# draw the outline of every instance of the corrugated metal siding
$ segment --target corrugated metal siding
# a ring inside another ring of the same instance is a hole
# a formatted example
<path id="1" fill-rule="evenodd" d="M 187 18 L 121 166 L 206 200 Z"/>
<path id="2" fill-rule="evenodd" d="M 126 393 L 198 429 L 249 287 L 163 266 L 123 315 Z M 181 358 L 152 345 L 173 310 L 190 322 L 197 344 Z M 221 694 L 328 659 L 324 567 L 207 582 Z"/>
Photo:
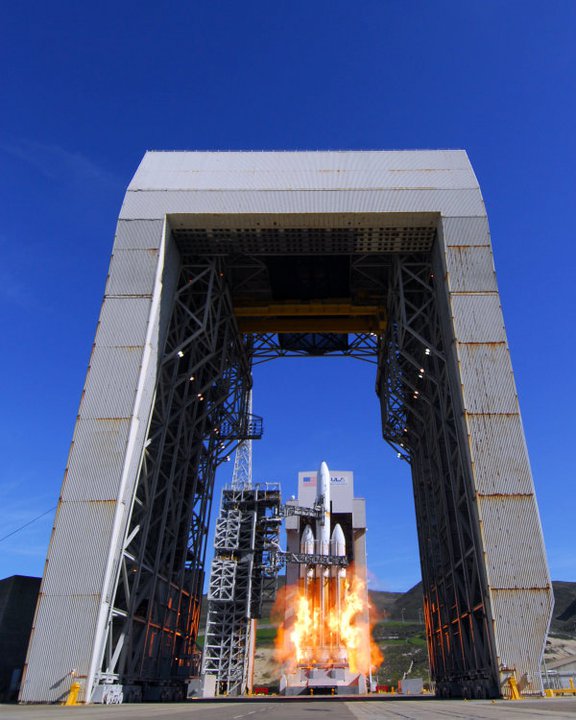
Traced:
<path id="1" fill-rule="evenodd" d="M 528 672 L 534 676 L 539 670 L 539 658 L 543 650 L 552 602 L 552 598 L 539 517 L 522 427 L 494 270 L 486 218 L 443 218 L 439 235 L 449 293 L 449 305 L 465 413 L 463 419 L 468 437 L 472 475 L 477 504 L 483 554 L 486 560 L 488 591 L 494 616 L 495 647 L 500 662 L 517 668 L 519 677 Z"/>
<path id="2" fill-rule="evenodd" d="M 518 412 L 517 396 L 508 352 L 505 345 L 469 344 L 459 344 L 457 348 L 459 359 L 465 411 L 472 413 L 514 413 Z"/>
<path id="3" fill-rule="evenodd" d="M 143 350 L 142 346 L 132 347 L 100 347 L 96 346 L 93 351 L 84 394 L 80 408 L 80 415 L 85 418 L 127 418 L 132 416 Z"/>
<path id="4" fill-rule="evenodd" d="M 491 496 L 479 496 L 478 501 L 479 512 L 482 522 L 487 562 L 487 570 L 490 585 L 495 588 L 530 588 L 547 586 L 548 577 L 541 539 L 538 517 L 535 511 L 535 500 L 533 495 L 525 495 L 503 496 L 493 495 Z"/>
<path id="5" fill-rule="evenodd" d="M 117 497 L 126 449 L 130 422 L 130 419 L 89 419 L 81 417 L 75 428 L 71 453 L 62 488 L 62 499 L 66 501 L 93 500 L 109 500 Z"/>
<path id="6" fill-rule="evenodd" d="M 444 245 L 445 247 L 454 246 L 490 246 L 491 244 L 488 220 L 484 211 L 480 217 L 470 217 L 466 216 L 460 217 L 443 217 L 442 222 L 442 230 Z"/>
<path id="7" fill-rule="evenodd" d="M 452 294 L 451 299 L 454 327 L 458 341 L 462 343 L 506 343 L 506 337 L 499 298 L 498 294 L 466 294 L 462 295 Z"/>
<path id="8" fill-rule="evenodd" d="M 151 296 L 154 286 L 155 275 L 158 262 L 158 249 L 147 249 L 145 250 L 115 250 L 111 260 L 109 275 L 106 287 L 106 296 L 121 296 L 125 295 L 132 296 Z"/>
<path id="9" fill-rule="evenodd" d="M 533 493 L 533 485 L 520 418 L 519 414 L 505 415 L 492 414 L 488 415 L 467 415 L 471 457 L 473 465 L 476 491 L 483 494 L 508 493 Z"/>
<path id="10" fill-rule="evenodd" d="M 474 189 L 457 190 L 399 190 L 271 191 L 174 191 L 170 192 L 156 191 L 128 192 L 121 210 L 121 219 L 160 219 L 171 213 L 227 213 L 231 214 L 254 213 L 320 213 L 343 212 L 440 212 L 444 216 L 484 216 L 485 210 L 479 191 Z"/>
<path id="11" fill-rule="evenodd" d="M 447 189 L 478 188 L 473 175 L 466 169 L 448 168 L 432 168 L 412 169 L 399 167 L 387 169 L 359 162 L 353 167 L 343 167 L 333 162 L 327 162 L 325 167 L 307 167 L 303 161 L 300 167 L 265 168 L 251 157 L 251 165 L 243 168 L 229 169 L 183 169 L 179 171 L 172 169 L 161 176 L 150 173 L 151 182 L 145 186 L 130 190 L 144 192 L 161 188 L 170 192 L 182 190 L 214 190 L 225 191 L 248 190 L 252 192 L 278 190 L 293 190 L 312 191 L 341 189 L 352 190 L 375 190 Z"/>
<path id="12" fill-rule="evenodd" d="M 95 340 L 97 347 L 128 347 L 143 346 L 146 338 L 147 324 L 151 306 L 151 301 L 150 297 L 138 298 L 114 298 L 106 297 L 102 307 Z"/>
<path id="13" fill-rule="evenodd" d="M 547 632 L 548 618 L 552 609 L 551 592 L 546 588 L 539 589 L 535 588 L 524 592 L 494 589 L 492 593 L 492 605 L 495 621 L 495 632 L 500 663 L 509 667 L 519 668 L 519 675 L 530 672 L 533 682 L 537 683 L 537 675 L 540 671 L 540 658 L 543 648 L 543 643 Z"/>
<path id="14" fill-rule="evenodd" d="M 114 252 L 121 250 L 140 249 L 156 249 L 161 246 L 164 222 L 161 220 L 143 221 L 139 220 L 130 221 L 118 220 L 114 246 Z"/>
<path id="15" fill-rule="evenodd" d="M 32 634 L 31 652 L 28 658 L 21 701 L 26 702 L 56 702 L 65 699 L 72 681 L 70 674 L 74 668 L 80 677 L 87 674 L 99 606 L 99 595 L 81 595 L 67 596 L 41 594 Z M 66 632 L 68 628 L 73 628 L 73 632 Z"/>
<path id="16" fill-rule="evenodd" d="M 63 675 L 75 666 L 81 674 L 86 674 L 93 649 L 101 639 L 96 637 L 95 619 L 104 597 L 109 597 L 114 576 L 105 576 L 109 557 L 116 564 L 125 529 L 127 512 L 134 490 L 149 415 L 157 361 L 158 321 L 161 285 L 159 281 L 154 291 L 158 294 L 157 302 L 151 303 L 149 298 L 106 298 L 103 307 L 63 486 L 63 496 L 49 550 L 38 614 L 40 625 L 31 642 L 29 653 L 29 693 L 23 696 L 26 700 L 47 701 L 58 699 L 58 695 L 54 690 Z M 57 606 L 44 588 L 60 593 Z M 132 468 L 122 485 L 124 465 Z M 119 283 L 118 294 L 133 289 Z M 154 312 L 151 329 L 147 336 L 150 312 Z M 64 620 L 61 615 L 60 607 L 68 607 Z M 144 380 L 150 378 L 151 382 L 138 390 Z M 134 346 L 121 346 L 127 342 L 139 342 Z M 143 378 L 142 362 L 148 362 Z M 83 603 L 90 603 L 90 610 L 85 609 Z M 140 403 L 134 407 L 137 395 Z M 132 282 L 126 274 L 126 283 Z"/>
<path id="17" fill-rule="evenodd" d="M 88 562 L 91 557 L 107 557 L 111 534 L 116 502 L 111 500 L 91 500 L 76 502 L 60 502 L 57 511 L 53 543 L 59 545 L 61 551 L 50 558 L 50 572 L 47 576 L 42 591 L 50 595 L 94 595 L 100 592 L 104 577 L 105 563 Z M 86 543 L 90 545 L 89 551 L 80 546 Z"/>
<path id="18" fill-rule="evenodd" d="M 446 249 L 447 284 L 450 291 L 455 292 L 497 292 L 497 284 L 491 248 L 487 246 L 478 247 L 462 246 L 453 246 Z"/>
<path id="19" fill-rule="evenodd" d="M 275 152 L 147 152 L 129 187 L 130 190 L 168 189 L 238 189 L 265 190 L 285 188 L 311 190 L 336 187 L 357 188 L 392 187 L 478 187 L 477 181 L 464 151 L 362 151 Z"/>

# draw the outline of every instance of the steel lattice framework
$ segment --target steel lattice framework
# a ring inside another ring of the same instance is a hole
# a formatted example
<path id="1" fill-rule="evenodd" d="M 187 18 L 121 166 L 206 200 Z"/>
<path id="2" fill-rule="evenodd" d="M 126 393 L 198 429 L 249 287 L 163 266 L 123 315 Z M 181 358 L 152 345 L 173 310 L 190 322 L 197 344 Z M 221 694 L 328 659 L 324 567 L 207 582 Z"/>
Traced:
<path id="1" fill-rule="evenodd" d="M 469 697 L 486 697 L 498 694 L 498 677 L 493 664 L 494 649 L 490 631 L 490 610 L 485 588 L 481 547 L 478 536 L 471 482 L 456 419 L 457 406 L 450 384 L 450 370 L 445 341 L 447 328 L 442 328 L 440 308 L 446 304 L 436 283 L 431 254 L 394 257 L 391 275 L 389 328 L 381 348 L 378 383 L 379 394 L 382 400 L 384 436 L 401 457 L 411 463 L 423 575 L 424 601 L 431 673 L 441 694 L 459 693 Z"/>
<path id="2" fill-rule="evenodd" d="M 251 384 L 249 357 L 234 322 L 229 291 L 222 279 L 221 263 L 214 259 L 204 259 L 182 267 L 160 371 L 154 407 L 121 563 L 114 603 L 110 613 L 105 657 L 100 678 L 110 681 L 122 678 L 124 685 L 140 687 L 145 680 L 185 678 L 198 673 L 200 656 L 195 646 L 203 587 L 207 530 L 216 468 L 225 459 L 238 441 L 260 436 L 261 430 L 250 413 L 246 402 Z M 163 698 L 173 698 L 176 690 L 163 690 Z"/>
<path id="3" fill-rule="evenodd" d="M 280 486 L 273 484 L 256 484 L 250 487 L 243 484 L 224 488 L 216 529 L 214 545 L 215 556 L 212 563 L 208 596 L 208 609 L 202 669 L 202 676 L 213 676 L 216 680 L 218 694 L 233 695 L 244 694 L 251 681 L 249 677 L 255 630 L 254 620 L 261 617 L 263 601 L 274 598 L 277 572 L 272 561 L 271 550 L 278 546 L 280 529 Z"/>
<path id="4" fill-rule="evenodd" d="M 505 694 L 509 677 L 515 673 L 522 693 L 539 692 L 538 673 L 554 601 L 495 275 L 488 222 L 478 183 L 464 151 L 295 153 L 147 153 L 126 194 L 119 221 L 106 289 L 56 516 L 20 696 L 24 702 L 55 702 L 68 694 L 72 670 L 81 681 L 80 701 L 90 702 L 106 684 L 118 686 L 109 696 L 154 699 L 181 698 L 188 678 L 198 671 L 197 637 L 208 524 L 216 468 L 243 441 L 261 436 L 261 421 L 248 411 L 252 365 L 280 357 L 349 356 L 377 364 L 376 390 L 381 403 L 384 437 L 412 469 L 424 590 L 428 643 L 433 675 L 443 694 L 477 696 Z M 275 524 L 259 516 L 253 490 L 235 488 L 225 499 L 217 540 L 226 551 L 217 562 L 211 603 L 225 627 L 241 627 L 231 615 L 236 604 L 244 620 L 258 617 L 258 602 L 273 579 L 264 568 L 274 564 Z M 237 636 L 226 651 L 220 641 L 209 643 L 204 665 L 215 662 L 222 670 L 231 657 L 230 688 L 243 689 L 245 640 Z M 243 576 L 238 557 L 249 556 L 253 572 Z M 242 543 L 231 548 L 237 527 Z"/>

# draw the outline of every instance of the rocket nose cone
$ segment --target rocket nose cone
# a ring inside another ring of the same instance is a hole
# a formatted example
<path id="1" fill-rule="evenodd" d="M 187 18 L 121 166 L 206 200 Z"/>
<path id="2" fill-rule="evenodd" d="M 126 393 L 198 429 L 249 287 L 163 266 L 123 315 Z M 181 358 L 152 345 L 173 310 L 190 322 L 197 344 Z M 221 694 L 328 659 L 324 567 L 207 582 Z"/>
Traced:
<path id="1" fill-rule="evenodd" d="M 301 542 L 304 543 L 310 542 L 314 542 L 314 535 L 312 529 L 310 525 L 307 525 L 302 535 Z"/>
<path id="2" fill-rule="evenodd" d="M 341 544 L 345 544 L 345 539 L 343 531 L 340 524 L 336 524 L 333 530 L 331 538 L 332 542 Z"/>
<path id="3" fill-rule="evenodd" d="M 331 537 L 331 549 L 333 554 L 337 556 L 344 556 L 346 553 L 346 543 L 343 531 L 340 524 L 336 524 L 333 530 Z"/>
<path id="4" fill-rule="evenodd" d="M 329 470 L 326 462 L 323 461 L 320 466 L 320 470 L 319 471 L 321 475 L 326 474 L 329 476 Z"/>

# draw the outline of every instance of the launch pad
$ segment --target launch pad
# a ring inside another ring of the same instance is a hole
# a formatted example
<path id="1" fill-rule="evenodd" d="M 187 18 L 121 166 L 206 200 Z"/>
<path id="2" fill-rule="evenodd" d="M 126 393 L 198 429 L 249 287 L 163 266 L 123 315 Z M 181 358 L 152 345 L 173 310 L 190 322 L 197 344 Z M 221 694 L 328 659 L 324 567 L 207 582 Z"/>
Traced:
<path id="1" fill-rule="evenodd" d="M 439 695 L 477 697 L 502 695 L 513 673 L 523 693 L 539 693 L 538 673 L 552 606 L 551 586 L 494 270 L 488 223 L 480 189 L 464 151 L 408 151 L 404 152 L 229 153 L 147 153 L 128 190 L 120 216 L 106 290 L 49 549 L 20 698 L 26 702 L 56 702 L 67 694 L 73 669 L 81 684 L 80 701 L 88 702 L 108 684 L 144 699 L 179 699 L 190 677 L 199 674 L 198 628 L 209 515 L 216 469 L 242 441 L 262 435 L 261 423 L 247 409 L 253 364 L 287 356 L 345 355 L 373 362 L 384 438 L 412 470 L 423 583 L 425 620 L 432 675 Z"/>

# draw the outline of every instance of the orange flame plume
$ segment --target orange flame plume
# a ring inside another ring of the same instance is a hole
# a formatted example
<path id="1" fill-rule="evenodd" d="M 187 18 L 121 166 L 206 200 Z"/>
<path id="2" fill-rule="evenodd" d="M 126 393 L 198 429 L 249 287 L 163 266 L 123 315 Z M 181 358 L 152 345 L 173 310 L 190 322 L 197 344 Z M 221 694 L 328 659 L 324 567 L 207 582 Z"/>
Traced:
<path id="1" fill-rule="evenodd" d="M 344 578 L 331 571 L 331 576 L 301 579 L 298 585 L 286 587 L 284 593 L 278 597 L 275 607 L 275 613 L 280 622 L 275 642 L 275 658 L 289 674 L 299 667 L 322 666 L 347 666 L 352 672 L 366 674 L 379 667 L 383 660 L 380 650 L 372 638 L 368 596 L 365 582 L 349 568 Z M 324 602 L 327 609 L 322 619 L 321 598 L 323 593 L 327 593 L 328 600 Z"/>

